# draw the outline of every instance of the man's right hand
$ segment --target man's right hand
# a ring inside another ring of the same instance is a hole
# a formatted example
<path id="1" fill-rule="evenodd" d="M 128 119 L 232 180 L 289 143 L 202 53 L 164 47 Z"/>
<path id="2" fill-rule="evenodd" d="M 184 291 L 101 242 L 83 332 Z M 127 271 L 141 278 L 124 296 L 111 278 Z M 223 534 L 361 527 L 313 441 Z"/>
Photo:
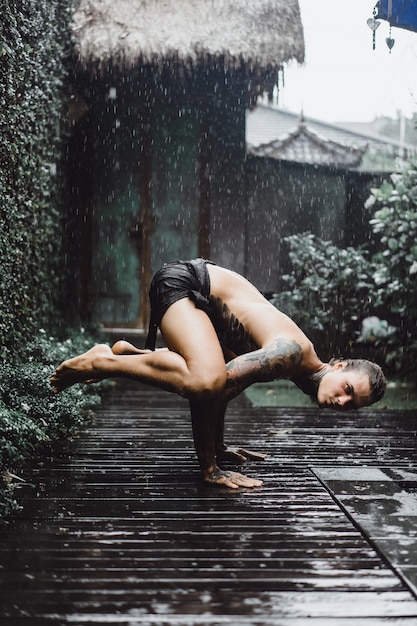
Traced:
<path id="1" fill-rule="evenodd" d="M 233 489 L 237 489 L 240 487 L 244 487 L 248 488 L 259 487 L 263 485 L 262 480 L 253 479 L 238 472 L 226 471 L 222 470 L 216 466 L 213 471 L 207 470 L 203 472 L 204 481 L 209 484 L 214 486 L 227 487 Z"/>

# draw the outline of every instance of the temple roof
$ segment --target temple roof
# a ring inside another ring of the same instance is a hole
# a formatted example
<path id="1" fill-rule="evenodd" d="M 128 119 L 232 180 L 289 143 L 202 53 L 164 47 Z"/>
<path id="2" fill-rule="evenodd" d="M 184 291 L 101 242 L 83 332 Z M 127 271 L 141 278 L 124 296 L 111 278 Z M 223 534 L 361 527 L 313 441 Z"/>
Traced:
<path id="1" fill-rule="evenodd" d="M 302 115 L 297 128 L 285 136 L 257 146 L 248 145 L 248 153 L 260 156 L 283 160 L 321 165 L 326 165 L 338 167 L 356 167 L 360 165 L 363 155 L 367 149 L 367 145 L 357 148 L 350 146 L 343 145 L 327 139 L 322 138 L 308 129 Z"/>

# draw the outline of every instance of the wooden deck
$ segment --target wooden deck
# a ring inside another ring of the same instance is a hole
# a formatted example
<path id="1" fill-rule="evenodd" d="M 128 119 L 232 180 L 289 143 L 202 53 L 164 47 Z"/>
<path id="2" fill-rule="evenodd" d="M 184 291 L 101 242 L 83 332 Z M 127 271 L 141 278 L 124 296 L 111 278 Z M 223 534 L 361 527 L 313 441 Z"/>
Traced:
<path id="1" fill-rule="evenodd" d="M 228 442 L 268 453 L 268 460 L 249 464 L 244 471 L 264 480 L 263 488 L 233 492 L 204 486 L 200 480 L 192 439 L 187 403 L 176 396 L 120 381 L 104 404 L 96 412 L 95 423 L 78 442 L 72 458 L 57 459 L 51 464 L 39 466 L 25 477 L 35 486 L 24 488 L 24 513 L 2 531 L 0 551 L 0 625 L 21 626 L 78 624 L 185 626 L 198 625 L 350 626 L 417 625 L 417 455 L 416 418 L 415 414 L 365 412 L 353 415 L 339 415 L 312 409 L 255 409 L 243 397 L 231 404 L 227 416 Z"/>

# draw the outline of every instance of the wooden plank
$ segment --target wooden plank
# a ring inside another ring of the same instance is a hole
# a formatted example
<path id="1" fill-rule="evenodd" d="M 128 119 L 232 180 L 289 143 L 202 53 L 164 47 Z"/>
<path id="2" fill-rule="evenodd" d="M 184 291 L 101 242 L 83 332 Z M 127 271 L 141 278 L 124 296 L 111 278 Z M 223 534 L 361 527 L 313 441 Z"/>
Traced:
<path id="1" fill-rule="evenodd" d="M 316 411 L 253 409 L 243 400 L 231 406 L 226 426 L 231 443 L 269 452 L 267 461 L 249 464 L 244 470 L 265 480 L 263 489 L 231 491 L 206 487 L 200 480 L 191 434 L 187 403 L 172 395 L 120 382 L 102 407 L 97 408 L 95 423 L 77 445 L 72 458 L 58 459 L 27 471 L 27 477 L 36 487 L 25 487 L 25 511 L 9 528 L 5 528 L 0 546 L 0 621 L 6 625 L 47 624 L 208 624 L 339 625 L 416 624 L 417 603 L 400 578 L 365 539 L 310 470 L 313 465 L 338 467 L 368 465 L 388 467 L 398 460 L 397 468 L 409 468 L 416 450 L 409 421 L 404 432 L 398 431 L 399 415 L 361 415 L 358 421 L 342 415 L 339 429 L 332 417 Z"/>

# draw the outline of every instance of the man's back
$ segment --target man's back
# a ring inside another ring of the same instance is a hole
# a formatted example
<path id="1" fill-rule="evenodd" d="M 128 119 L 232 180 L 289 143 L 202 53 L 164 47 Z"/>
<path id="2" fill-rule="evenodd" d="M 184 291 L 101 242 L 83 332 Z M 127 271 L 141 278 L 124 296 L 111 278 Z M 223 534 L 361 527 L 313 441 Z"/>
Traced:
<path id="1" fill-rule="evenodd" d="M 271 343 L 274 339 L 281 338 L 296 341 L 306 353 L 312 353 L 313 347 L 310 341 L 297 325 L 286 315 L 273 306 L 251 283 L 237 273 L 215 265 L 207 265 L 211 283 L 211 295 L 221 300 L 244 327 L 259 348 Z"/>

